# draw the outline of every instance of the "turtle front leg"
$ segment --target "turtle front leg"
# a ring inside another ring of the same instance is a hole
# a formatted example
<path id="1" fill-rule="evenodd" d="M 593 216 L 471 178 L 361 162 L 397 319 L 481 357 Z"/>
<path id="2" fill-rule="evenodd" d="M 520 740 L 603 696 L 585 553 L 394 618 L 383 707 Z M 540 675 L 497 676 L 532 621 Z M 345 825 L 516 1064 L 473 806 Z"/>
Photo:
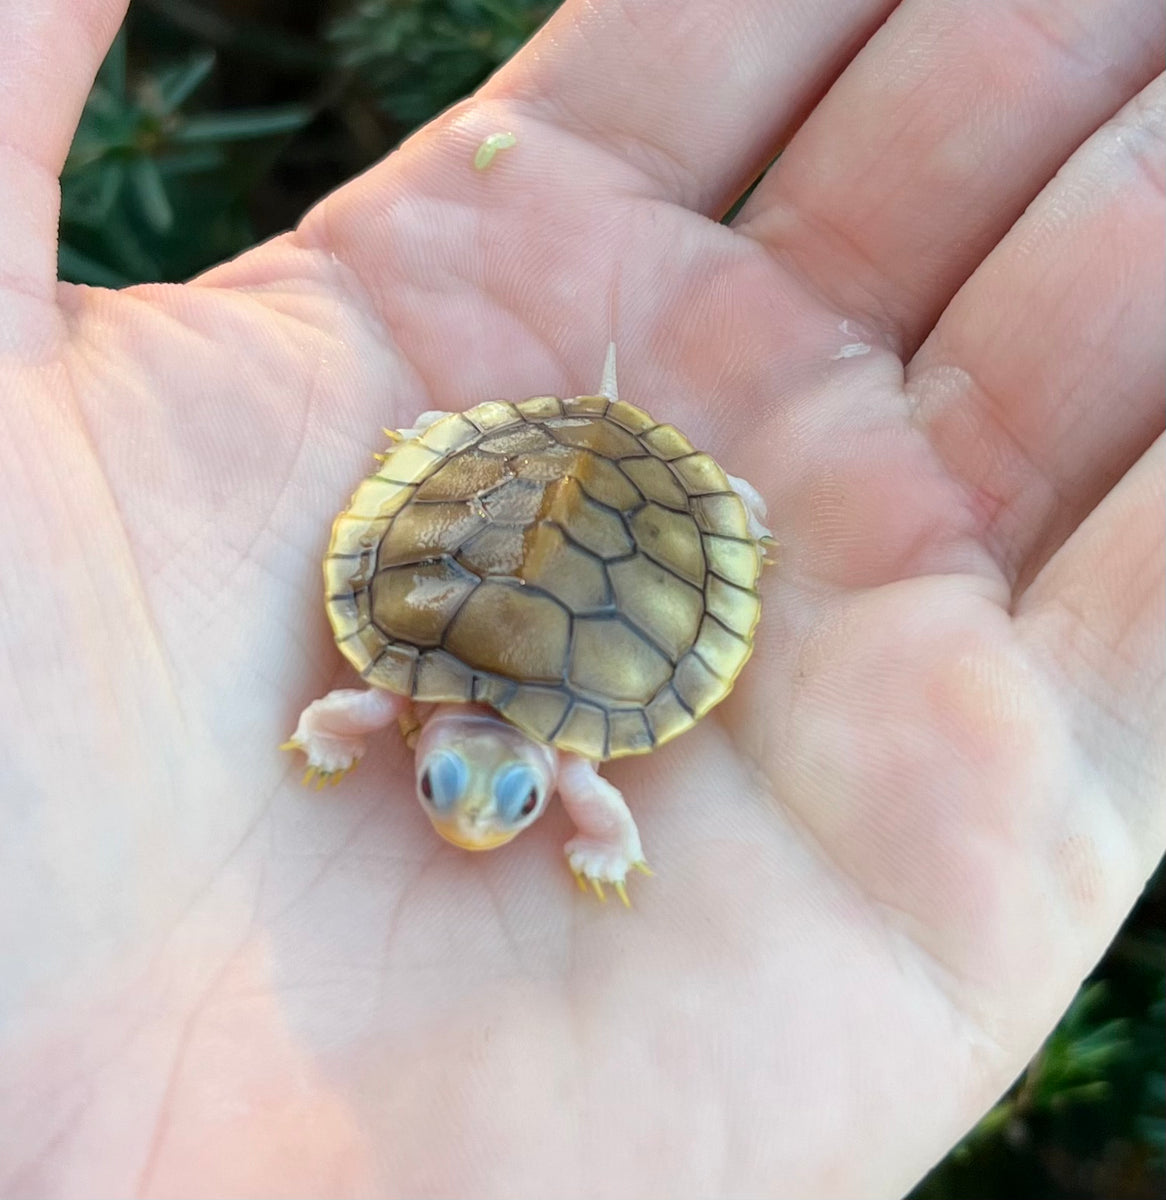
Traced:
<path id="1" fill-rule="evenodd" d="M 308 760 L 304 783 L 318 775 L 318 787 L 329 781 L 334 783 L 355 766 L 366 750 L 365 736 L 389 725 L 400 716 L 409 703 L 409 699 L 379 688 L 366 689 L 338 689 L 313 702 L 304 710 L 290 739 L 280 749 L 302 751 Z"/>
<path id="2" fill-rule="evenodd" d="M 577 829 L 577 834 L 565 844 L 565 853 L 570 867 L 581 887 L 591 886 L 600 899 L 605 899 L 604 883 L 612 885 L 625 906 L 630 906 L 625 886 L 627 871 L 637 869 L 649 875 L 636 825 L 619 790 L 601 776 L 594 762 L 576 755 L 560 754 L 558 791 L 565 810 Z"/>

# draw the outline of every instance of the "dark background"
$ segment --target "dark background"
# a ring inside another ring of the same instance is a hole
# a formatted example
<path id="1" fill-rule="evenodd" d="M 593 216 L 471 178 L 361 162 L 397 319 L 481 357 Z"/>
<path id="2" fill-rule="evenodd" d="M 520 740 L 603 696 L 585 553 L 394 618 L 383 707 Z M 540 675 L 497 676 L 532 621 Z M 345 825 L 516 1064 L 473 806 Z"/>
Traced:
<path id="1" fill-rule="evenodd" d="M 74 281 L 115 287 L 146 280 L 180 280 L 293 224 L 313 201 L 389 151 L 410 130 L 471 89 L 515 50 L 556 6 L 545 0 L 137 0 L 91 94 L 62 181 L 61 274 Z M 915 1191 L 915 1200 L 1165 1197 L 1166 1085 L 1166 889 L 1162 871 L 1048 1042 L 1005 1098 Z"/>

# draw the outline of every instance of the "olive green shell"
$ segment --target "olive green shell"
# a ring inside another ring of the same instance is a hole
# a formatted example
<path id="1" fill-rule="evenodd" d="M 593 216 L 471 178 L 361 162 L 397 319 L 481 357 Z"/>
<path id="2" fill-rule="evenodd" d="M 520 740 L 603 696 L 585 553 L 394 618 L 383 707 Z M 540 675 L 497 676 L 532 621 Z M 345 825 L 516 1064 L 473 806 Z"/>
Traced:
<path id="1" fill-rule="evenodd" d="M 719 466 L 676 431 L 628 403 L 586 396 L 564 400 L 542 396 L 515 404 L 493 401 L 438 420 L 418 436 L 395 445 L 336 521 L 325 565 L 327 609 L 339 647 L 368 683 L 426 702 L 479 702 L 490 706 L 539 741 L 599 760 L 646 752 L 687 730 L 726 695 L 750 654 L 759 611 L 760 546 L 748 533 L 746 509 Z"/>

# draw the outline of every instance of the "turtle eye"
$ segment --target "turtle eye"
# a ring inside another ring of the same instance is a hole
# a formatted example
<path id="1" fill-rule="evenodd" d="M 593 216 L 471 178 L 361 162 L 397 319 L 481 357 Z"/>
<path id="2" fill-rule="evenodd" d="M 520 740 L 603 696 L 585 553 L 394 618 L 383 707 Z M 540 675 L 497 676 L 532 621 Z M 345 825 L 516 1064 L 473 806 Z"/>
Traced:
<path id="1" fill-rule="evenodd" d="M 513 823 L 531 815 L 538 806 L 540 796 L 538 775 L 532 767 L 525 763 L 513 763 L 501 769 L 495 777 L 493 791 L 499 814 L 506 822 Z"/>
<path id="2" fill-rule="evenodd" d="M 452 751 L 442 750 L 428 756 L 419 780 L 419 789 L 423 798 L 440 811 L 448 810 L 461 796 L 465 790 L 469 774 L 468 768 L 461 756 Z"/>

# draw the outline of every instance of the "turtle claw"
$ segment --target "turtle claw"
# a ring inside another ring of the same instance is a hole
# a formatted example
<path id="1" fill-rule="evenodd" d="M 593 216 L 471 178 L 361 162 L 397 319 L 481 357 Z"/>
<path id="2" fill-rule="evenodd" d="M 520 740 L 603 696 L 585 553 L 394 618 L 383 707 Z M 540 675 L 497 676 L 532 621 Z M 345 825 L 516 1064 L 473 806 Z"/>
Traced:
<path id="1" fill-rule="evenodd" d="M 569 865 L 573 876 L 580 891 L 586 895 L 591 893 L 601 902 L 606 903 L 607 897 L 606 887 L 611 887 L 625 908 L 631 909 L 632 905 L 627 889 L 627 877 L 613 878 L 590 874 L 585 866 L 578 868 Z M 650 876 L 654 874 L 643 861 L 638 861 L 630 864 L 630 868 Z"/>
<path id="2" fill-rule="evenodd" d="M 316 791 L 320 791 L 326 787 L 335 787 L 349 774 L 356 764 L 354 763 L 347 767 L 332 771 L 321 770 L 310 766 L 303 777 L 303 785 L 310 785 L 314 777 Z"/>
<path id="3" fill-rule="evenodd" d="M 353 760 L 348 766 L 333 770 L 327 770 L 314 766 L 309 762 L 301 780 L 301 785 L 306 787 L 315 785 L 315 790 L 319 791 L 327 786 L 337 786 L 355 767 L 358 760 Z M 290 739 L 279 746 L 280 751 L 305 751 L 305 747 L 294 739 Z"/>
<path id="4" fill-rule="evenodd" d="M 589 876 L 580 871 L 571 870 L 577 885 L 584 894 L 593 893 L 600 902 L 607 903 L 607 894 L 605 890 L 605 883 L 613 889 L 624 907 L 630 910 L 632 906 L 627 890 L 625 880 L 601 880 L 596 877 Z"/>

